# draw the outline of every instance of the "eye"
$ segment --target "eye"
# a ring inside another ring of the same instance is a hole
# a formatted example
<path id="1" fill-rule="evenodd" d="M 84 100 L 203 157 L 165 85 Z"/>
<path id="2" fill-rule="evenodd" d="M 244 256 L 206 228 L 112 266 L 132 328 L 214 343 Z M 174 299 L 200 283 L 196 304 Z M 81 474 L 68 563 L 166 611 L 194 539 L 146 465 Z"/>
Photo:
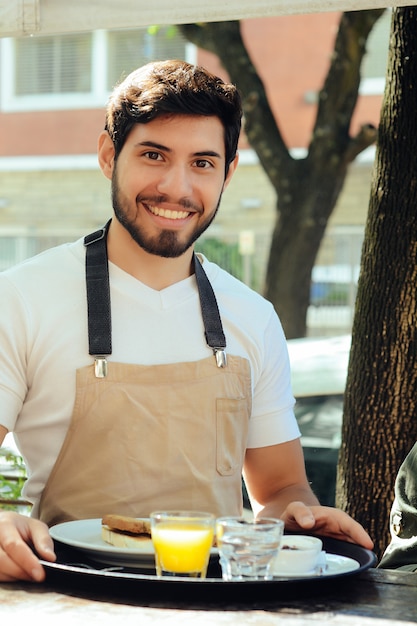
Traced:
<path id="1" fill-rule="evenodd" d="M 148 159 L 156 161 L 162 158 L 161 156 L 158 152 L 154 151 L 148 151 L 143 154 L 148 158 Z"/>
<path id="2" fill-rule="evenodd" d="M 212 167 L 212 163 L 209 161 L 205 159 L 199 159 L 195 161 L 195 164 L 197 168 L 205 169 L 206 168 Z"/>

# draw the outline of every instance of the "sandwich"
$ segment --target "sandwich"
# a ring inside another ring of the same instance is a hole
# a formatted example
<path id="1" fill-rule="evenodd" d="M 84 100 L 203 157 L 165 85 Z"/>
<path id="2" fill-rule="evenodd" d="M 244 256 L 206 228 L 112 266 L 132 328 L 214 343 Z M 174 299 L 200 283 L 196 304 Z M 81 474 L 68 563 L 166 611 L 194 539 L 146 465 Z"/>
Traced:
<path id="1" fill-rule="evenodd" d="M 107 543 L 117 547 L 126 548 L 137 548 L 138 544 L 151 541 L 151 529 L 149 519 L 143 518 L 136 518 L 127 516 L 112 514 L 107 514 L 102 518 L 101 537 Z"/>

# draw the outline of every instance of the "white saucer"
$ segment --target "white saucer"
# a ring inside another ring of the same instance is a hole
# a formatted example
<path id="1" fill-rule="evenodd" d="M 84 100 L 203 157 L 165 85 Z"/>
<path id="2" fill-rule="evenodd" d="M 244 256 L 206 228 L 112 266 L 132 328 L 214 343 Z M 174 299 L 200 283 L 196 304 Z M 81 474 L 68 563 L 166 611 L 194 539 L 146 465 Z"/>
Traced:
<path id="1" fill-rule="evenodd" d="M 321 559 L 317 567 L 308 572 L 296 572 L 274 571 L 274 578 L 302 578 L 323 577 L 337 575 L 353 571 L 360 568 L 359 562 L 351 558 L 335 554 L 321 553 L 325 555 L 325 559 Z"/>

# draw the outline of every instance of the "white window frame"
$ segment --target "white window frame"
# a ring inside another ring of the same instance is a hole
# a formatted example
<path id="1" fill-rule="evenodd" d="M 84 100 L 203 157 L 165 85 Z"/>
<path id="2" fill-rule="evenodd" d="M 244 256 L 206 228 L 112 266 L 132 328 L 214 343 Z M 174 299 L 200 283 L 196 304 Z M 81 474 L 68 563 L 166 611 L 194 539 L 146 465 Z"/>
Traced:
<path id="1" fill-rule="evenodd" d="M 379 96 L 383 94 L 384 92 L 386 80 L 385 77 L 379 77 L 375 78 L 368 78 L 362 79 L 360 84 L 359 91 L 360 96 L 372 96 L 376 95 Z"/>
<path id="2" fill-rule="evenodd" d="M 106 85 L 107 75 L 107 30 L 96 30 L 91 33 L 92 37 L 91 91 L 87 93 L 71 93 L 49 94 L 19 95 L 15 94 L 15 39 L 11 38 L 0 39 L 0 111 L 8 113 L 12 112 L 43 111 L 53 110 L 102 108 L 105 104 L 109 95 Z M 192 43 L 186 43 L 186 60 L 194 64 L 197 57 L 197 49 Z"/>

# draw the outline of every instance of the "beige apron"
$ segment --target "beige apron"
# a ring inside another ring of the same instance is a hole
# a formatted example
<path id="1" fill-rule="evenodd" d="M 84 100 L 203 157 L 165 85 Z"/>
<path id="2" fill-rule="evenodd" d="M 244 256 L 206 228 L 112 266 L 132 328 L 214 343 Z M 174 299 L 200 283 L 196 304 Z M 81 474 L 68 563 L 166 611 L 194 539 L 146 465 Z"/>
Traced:
<path id="1" fill-rule="evenodd" d="M 99 379 L 94 376 L 94 365 L 77 371 L 77 390 L 75 407 L 67 437 L 44 490 L 40 505 L 40 518 L 50 525 L 69 520 L 101 517 L 108 512 L 146 518 L 153 509 L 175 508 L 211 511 L 217 515 L 238 515 L 242 510 L 241 473 L 245 453 L 250 406 L 250 375 L 248 362 L 238 357 L 228 356 L 227 368 L 219 369 L 213 356 L 200 362 L 149 367 L 109 362 L 107 378 Z"/>
<path id="2" fill-rule="evenodd" d="M 216 515 L 240 515 L 242 510 L 241 472 L 245 454 L 252 399 L 250 367 L 246 359 L 228 355 L 226 367 L 221 366 L 214 356 L 195 362 L 148 366 L 109 362 L 106 366 L 106 375 L 99 378 L 94 364 L 77 371 L 75 404 L 67 436 L 44 489 L 40 502 L 39 517 L 49 525 L 76 519 L 99 518 L 108 513 L 147 517 L 152 510 L 173 508 L 211 511 Z"/>

